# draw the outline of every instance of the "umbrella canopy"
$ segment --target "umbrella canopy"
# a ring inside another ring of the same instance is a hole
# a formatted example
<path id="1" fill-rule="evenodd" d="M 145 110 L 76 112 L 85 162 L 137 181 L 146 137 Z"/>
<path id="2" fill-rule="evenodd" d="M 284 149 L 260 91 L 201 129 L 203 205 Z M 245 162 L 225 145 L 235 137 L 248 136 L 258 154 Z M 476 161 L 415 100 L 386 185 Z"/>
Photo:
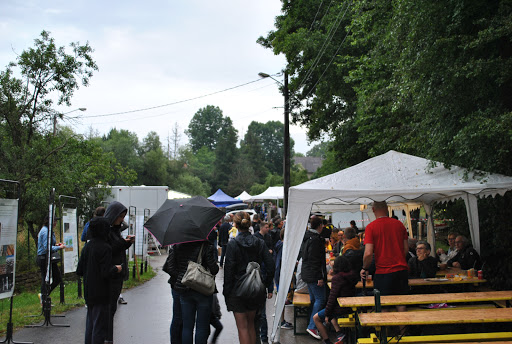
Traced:
<path id="1" fill-rule="evenodd" d="M 206 240 L 209 234 L 217 222 L 226 214 L 202 196 L 196 196 L 196 197 L 180 199 L 168 199 L 144 225 L 144 226 L 159 242 L 163 246 L 180 243 Z"/>

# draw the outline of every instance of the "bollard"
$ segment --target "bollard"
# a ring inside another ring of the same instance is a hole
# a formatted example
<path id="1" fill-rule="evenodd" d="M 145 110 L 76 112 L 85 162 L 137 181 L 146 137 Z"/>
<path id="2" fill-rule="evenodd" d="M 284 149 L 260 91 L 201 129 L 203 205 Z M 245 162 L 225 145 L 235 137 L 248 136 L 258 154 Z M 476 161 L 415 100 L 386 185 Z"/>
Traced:
<path id="1" fill-rule="evenodd" d="M 140 267 L 140 275 L 143 275 L 144 271 L 143 267 L 144 269 L 144 262 L 141 262 Z"/>
<path id="2" fill-rule="evenodd" d="M 145 264 L 145 272 L 147 272 L 148 264 L 148 260 L 146 257 Z"/>
<path id="3" fill-rule="evenodd" d="M 134 264 L 133 266 L 132 275 L 132 279 L 135 279 L 137 266 Z"/>

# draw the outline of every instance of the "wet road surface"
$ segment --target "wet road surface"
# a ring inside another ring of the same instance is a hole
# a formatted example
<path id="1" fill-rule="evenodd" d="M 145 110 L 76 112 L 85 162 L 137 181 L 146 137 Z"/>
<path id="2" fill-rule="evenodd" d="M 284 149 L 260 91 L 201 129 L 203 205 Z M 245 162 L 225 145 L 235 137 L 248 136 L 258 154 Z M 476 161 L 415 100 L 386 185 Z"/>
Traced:
<path id="1" fill-rule="evenodd" d="M 169 331 L 172 315 L 172 301 L 170 285 L 167 283 L 168 275 L 160 269 L 165 262 L 166 254 L 160 256 L 150 257 L 150 264 L 158 274 L 153 279 L 142 285 L 129 290 L 123 291 L 123 295 L 128 304 L 119 306 L 115 316 L 114 343 L 119 344 L 163 344 L 170 343 L 170 335 Z M 52 318 L 52 324 L 69 324 L 71 327 L 59 327 L 25 328 L 16 331 L 13 336 L 14 341 L 27 341 L 36 344 L 78 344 L 84 342 L 86 308 L 83 307 L 67 312 L 63 318 Z M 221 322 L 224 328 L 219 337 L 218 343 L 238 343 L 238 335 L 233 314 L 227 312 L 222 294 L 223 276 L 223 271 L 221 268 L 217 275 L 216 280 L 219 291 L 218 297 L 222 310 Z M 297 343 L 320 343 L 308 335 L 293 336 L 293 330 L 281 330 L 280 343 L 286 344 Z M 270 329 L 273 321 L 272 315 L 275 297 L 267 301 L 267 317 Z M 285 309 L 285 319 L 293 323 L 293 307 L 288 305 Z M 301 330 L 304 331 L 306 324 L 305 319 L 300 319 Z"/>

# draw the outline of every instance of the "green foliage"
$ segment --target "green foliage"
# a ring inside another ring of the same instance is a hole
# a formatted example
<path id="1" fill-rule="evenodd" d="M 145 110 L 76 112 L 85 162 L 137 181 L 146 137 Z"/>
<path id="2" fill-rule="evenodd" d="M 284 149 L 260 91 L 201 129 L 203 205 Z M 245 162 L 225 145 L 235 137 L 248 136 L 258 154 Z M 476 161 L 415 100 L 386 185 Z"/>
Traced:
<path id="1" fill-rule="evenodd" d="M 220 188 L 224 190 L 224 192 L 234 194 L 238 191 L 235 189 L 228 189 L 228 185 L 232 173 L 233 167 L 238 157 L 238 151 L 236 146 L 237 140 L 237 131 L 233 126 L 230 118 L 226 117 L 224 120 L 224 126 L 220 129 L 215 147 L 215 167 L 213 172 L 212 189 L 212 193 Z"/>
<path id="2" fill-rule="evenodd" d="M 207 105 L 205 108 L 202 108 L 197 111 L 190 122 L 188 128 L 185 132 L 189 137 L 189 142 L 193 152 L 197 152 L 201 147 L 205 146 L 210 150 L 214 150 L 218 139 L 218 135 L 225 124 L 222 111 L 218 106 Z"/>

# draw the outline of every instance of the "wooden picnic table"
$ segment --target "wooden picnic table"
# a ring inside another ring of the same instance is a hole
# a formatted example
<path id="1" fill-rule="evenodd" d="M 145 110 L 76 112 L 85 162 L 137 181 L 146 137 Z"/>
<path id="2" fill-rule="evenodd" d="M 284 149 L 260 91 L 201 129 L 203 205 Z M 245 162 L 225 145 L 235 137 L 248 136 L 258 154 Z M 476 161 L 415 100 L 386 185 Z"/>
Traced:
<path id="1" fill-rule="evenodd" d="M 466 284 L 471 284 L 476 285 L 481 284 L 487 281 L 484 279 L 472 278 L 468 278 L 459 280 L 453 279 L 433 278 L 431 279 L 409 279 L 408 282 L 410 287 L 419 286 L 426 286 L 443 285 Z M 374 285 L 373 286 L 373 281 L 366 281 L 366 288 L 373 289 Z M 355 287 L 360 289 L 363 288 L 363 284 L 360 280 Z"/>
<path id="2" fill-rule="evenodd" d="M 502 301 L 508 301 L 512 300 L 512 291 L 486 291 L 484 292 L 445 293 L 431 294 L 390 295 L 380 297 L 381 306 L 410 305 L 414 305 L 442 303 L 470 303 L 479 302 Z M 350 307 L 355 310 L 365 307 L 371 307 L 375 306 L 375 300 L 374 296 L 365 296 L 361 297 L 341 297 L 337 299 L 341 307 Z"/>
<path id="3" fill-rule="evenodd" d="M 466 275 L 466 271 L 459 268 L 451 267 L 447 267 L 446 269 L 442 270 L 438 270 L 436 274 L 437 277 L 443 277 L 447 274 L 462 275 L 460 274 Z"/>
<path id="4" fill-rule="evenodd" d="M 359 323 L 365 327 L 373 327 L 380 328 L 384 326 L 415 325 L 457 324 L 466 323 L 485 323 L 508 322 L 512 322 L 512 308 L 497 308 L 495 309 L 467 309 L 455 311 L 444 309 L 433 312 L 414 311 L 410 312 L 395 312 L 373 313 L 367 313 L 359 314 Z"/>

